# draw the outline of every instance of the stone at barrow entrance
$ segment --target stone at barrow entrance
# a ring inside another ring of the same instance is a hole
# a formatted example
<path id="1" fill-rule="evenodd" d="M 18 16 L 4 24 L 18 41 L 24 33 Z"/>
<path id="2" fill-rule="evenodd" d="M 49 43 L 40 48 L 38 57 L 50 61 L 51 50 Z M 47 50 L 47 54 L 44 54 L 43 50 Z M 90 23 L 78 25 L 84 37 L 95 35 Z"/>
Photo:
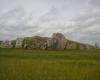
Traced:
<path id="1" fill-rule="evenodd" d="M 64 50 L 65 49 L 66 41 L 66 40 L 63 34 L 59 33 L 54 33 L 52 36 L 50 43 L 51 43 L 51 48 L 55 50 Z"/>

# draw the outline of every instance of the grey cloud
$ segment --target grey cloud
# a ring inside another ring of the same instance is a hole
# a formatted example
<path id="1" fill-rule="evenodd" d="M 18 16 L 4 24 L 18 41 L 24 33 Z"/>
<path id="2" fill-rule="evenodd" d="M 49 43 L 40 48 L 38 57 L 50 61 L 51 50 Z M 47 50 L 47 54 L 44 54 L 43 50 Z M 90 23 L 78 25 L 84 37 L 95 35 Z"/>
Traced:
<path id="1" fill-rule="evenodd" d="M 100 8 L 100 0 L 90 0 L 89 4 L 90 2 L 90 5 L 98 6 L 97 7 L 99 6 Z"/>
<path id="2" fill-rule="evenodd" d="M 86 15 L 81 15 L 78 17 L 77 17 L 73 20 L 76 24 L 76 28 L 74 29 L 73 33 L 76 33 L 82 35 L 82 37 L 78 36 L 78 40 L 81 41 L 91 43 L 99 42 L 100 38 L 100 14 L 99 16 L 100 12 L 98 10 L 98 13 L 95 13 L 91 11 L 86 13 L 84 14 Z"/>
<path id="3" fill-rule="evenodd" d="M 19 7 L 5 11 L 4 12 L 0 14 L 0 28 L 3 28 L 1 29 L 0 30 L 0 39 L 13 39 L 17 37 L 32 36 L 36 35 L 45 36 L 51 36 L 51 34 L 55 32 L 59 32 L 63 33 L 66 37 L 66 38 L 82 42 L 93 43 L 97 41 L 98 42 L 100 42 L 100 7 L 99 5 L 100 1 L 98 0 L 44 0 L 41 2 L 40 0 L 36 1 L 30 1 L 28 5 L 26 5 L 28 1 L 26 0 L 25 1 L 21 0 L 21 4 L 23 2 L 23 3 L 24 8 Z M 30 10 L 34 10 L 33 13 L 29 13 L 29 11 L 27 15 L 27 12 L 26 7 Z M 33 4 L 31 3 L 31 6 L 30 3 L 30 2 L 34 2 L 33 3 Z M 40 7 L 37 7 L 37 5 L 40 5 Z M 29 5 L 32 7 L 30 9 Z M 42 3 L 37 3 L 40 2 Z M 24 4 L 25 2 L 25 6 Z M 88 2 L 88 6 L 87 4 Z M 24 9 L 25 7 L 25 11 Z M 18 4 L 18 1 L 17 2 Z"/>

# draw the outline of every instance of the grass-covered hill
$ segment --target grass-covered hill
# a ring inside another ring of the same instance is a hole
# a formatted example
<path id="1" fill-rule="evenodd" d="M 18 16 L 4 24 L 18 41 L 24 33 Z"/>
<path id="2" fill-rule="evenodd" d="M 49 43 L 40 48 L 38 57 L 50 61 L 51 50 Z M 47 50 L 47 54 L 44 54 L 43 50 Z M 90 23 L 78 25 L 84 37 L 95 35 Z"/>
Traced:
<path id="1" fill-rule="evenodd" d="M 45 49 L 49 50 L 47 49 L 53 50 L 57 50 L 72 49 L 94 49 L 95 47 L 91 45 L 87 44 L 85 44 L 74 41 L 66 39 L 62 33 L 53 33 L 52 37 L 47 37 L 35 36 L 31 37 L 17 38 L 16 40 L 1 42 L 1 47 L 4 48 L 19 48 L 34 49 L 44 49 L 47 50 Z"/>

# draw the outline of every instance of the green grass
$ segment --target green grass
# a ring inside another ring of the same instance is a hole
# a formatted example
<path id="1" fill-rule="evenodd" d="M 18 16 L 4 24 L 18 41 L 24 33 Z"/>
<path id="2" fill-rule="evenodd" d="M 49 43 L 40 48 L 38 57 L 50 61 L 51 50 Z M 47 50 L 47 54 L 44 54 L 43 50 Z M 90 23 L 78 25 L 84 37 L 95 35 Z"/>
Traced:
<path id="1" fill-rule="evenodd" d="M 39 50 L 34 50 L 16 49 L 0 49 L 0 80 L 100 80 L 100 50 L 71 50 L 57 51 Z"/>

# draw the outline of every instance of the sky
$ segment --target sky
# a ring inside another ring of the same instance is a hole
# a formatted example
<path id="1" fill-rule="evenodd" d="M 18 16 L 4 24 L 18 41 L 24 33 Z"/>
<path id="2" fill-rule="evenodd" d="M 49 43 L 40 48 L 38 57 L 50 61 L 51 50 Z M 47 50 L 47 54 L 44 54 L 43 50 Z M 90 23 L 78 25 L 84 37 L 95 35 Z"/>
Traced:
<path id="1" fill-rule="evenodd" d="M 48 37 L 52 36 L 52 34 L 57 32 L 62 33 L 63 33 L 66 38 L 67 39 L 68 39 L 85 43 L 94 44 L 96 42 L 100 44 L 100 0 L 0 0 L 0 40 L 10 40 L 15 39 L 18 37 L 33 36 L 37 35 L 42 36 L 48 36 Z"/>

